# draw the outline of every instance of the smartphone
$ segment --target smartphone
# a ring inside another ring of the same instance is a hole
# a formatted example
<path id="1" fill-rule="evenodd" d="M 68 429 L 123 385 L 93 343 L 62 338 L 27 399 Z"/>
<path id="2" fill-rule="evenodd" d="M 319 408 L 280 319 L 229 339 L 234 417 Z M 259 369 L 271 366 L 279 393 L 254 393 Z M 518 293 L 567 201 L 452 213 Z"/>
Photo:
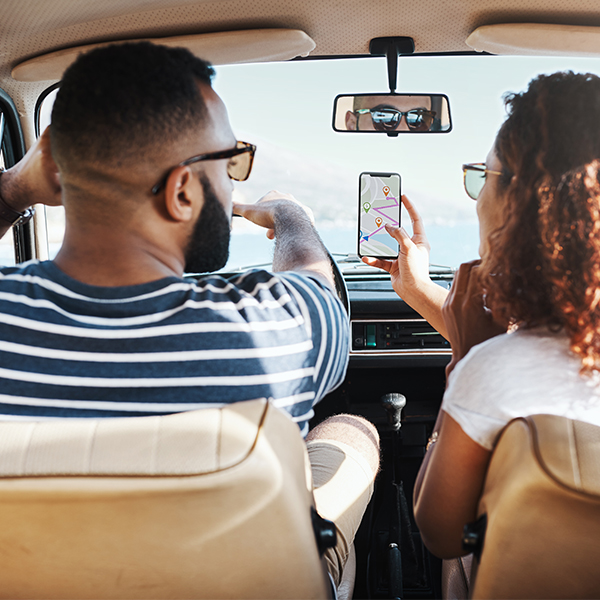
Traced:
<path id="1" fill-rule="evenodd" d="M 397 241 L 389 235 L 385 229 L 385 223 L 400 227 L 401 177 L 396 173 L 370 173 L 362 172 L 359 177 L 359 213 L 358 257 L 397 258 L 399 250 Z"/>

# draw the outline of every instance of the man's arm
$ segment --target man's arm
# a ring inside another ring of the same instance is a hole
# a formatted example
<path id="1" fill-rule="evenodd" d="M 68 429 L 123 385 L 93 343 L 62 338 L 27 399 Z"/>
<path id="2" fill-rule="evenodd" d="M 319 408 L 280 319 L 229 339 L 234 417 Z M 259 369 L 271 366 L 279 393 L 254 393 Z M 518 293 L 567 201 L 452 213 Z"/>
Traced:
<path id="1" fill-rule="evenodd" d="M 61 189 L 58 176 L 58 170 L 51 156 L 49 128 L 48 127 L 20 161 L 0 176 L 0 197 L 7 206 L 17 212 L 22 213 L 34 204 L 39 203 L 50 205 L 61 205 Z M 0 218 L 0 239 L 11 227 L 11 223 Z"/>
<path id="2" fill-rule="evenodd" d="M 267 237 L 276 239 L 273 271 L 289 271 L 315 275 L 324 285 L 299 280 L 295 277 L 284 277 L 286 289 L 295 291 L 290 296 L 290 303 L 295 304 L 307 318 L 305 334 L 310 335 L 313 346 L 312 358 L 315 370 L 312 379 L 315 395 L 311 402 L 312 406 L 343 382 L 349 359 L 350 333 L 348 317 L 341 304 L 324 287 L 334 288 L 334 281 L 328 254 L 313 226 L 310 210 L 297 202 L 292 196 L 273 191 L 253 205 L 234 205 L 233 212 L 267 229 Z"/>
<path id="3" fill-rule="evenodd" d="M 267 229 L 267 236 L 276 239 L 276 244 L 273 263 L 273 271 L 311 271 L 321 276 L 333 289 L 334 281 L 328 254 L 320 238 L 313 225 L 310 210 L 299 203 L 291 195 L 272 191 L 252 205 L 234 204 L 234 213 L 244 217 L 253 222 Z"/>

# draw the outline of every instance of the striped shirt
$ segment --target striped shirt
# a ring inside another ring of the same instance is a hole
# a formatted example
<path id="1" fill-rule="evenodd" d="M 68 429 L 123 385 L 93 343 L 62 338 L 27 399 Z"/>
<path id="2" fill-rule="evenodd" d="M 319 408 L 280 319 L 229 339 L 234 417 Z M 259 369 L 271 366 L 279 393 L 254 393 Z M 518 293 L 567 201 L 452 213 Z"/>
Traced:
<path id="1" fill-rule="evenodd" d="M 266 398 L 289 413 L 306 435 L 314 404 L 343 381 L 349 354 L 349 320 L 337 298 L 318 278 L 291 272 L 275 274 L 255 269 L 229 280 L 216 275 L 188 281 L 174 277 L 128 287 L 101 287 L 84 284 L 65 275 L 51 262 L 34 261 L 0 269 L 0 419 L 9 420 L 66 417 L 103 417 L 157 415 L 217 406 L 237 401 Z"/>

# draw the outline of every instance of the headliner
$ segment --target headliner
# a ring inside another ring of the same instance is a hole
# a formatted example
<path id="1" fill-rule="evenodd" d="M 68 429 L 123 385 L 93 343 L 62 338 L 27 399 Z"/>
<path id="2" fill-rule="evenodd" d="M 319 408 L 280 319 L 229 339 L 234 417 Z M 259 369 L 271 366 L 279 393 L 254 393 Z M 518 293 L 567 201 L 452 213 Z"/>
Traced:
<path id="1" fill-rule="evenodd" d="M 17 82 L 10 75 L 11 69 L 24 60 L 56 50 L 96 42 L 258 28 L 291 28 L 304 30 L 317 44 L 311 56 L 368 54 L 369 39 L 380 36 L 405 35 L 415 38 L 415 53 L 433 52 L 438 53 L 470 51 L 465 41 L 472 31 L 482 25 L 507 22 L 531 22 L 579 25 L 600 25 L 600 4 L 595 0 L 474 0 L 195 0 L 4 0 L 1 4 L 0 34 L 1 38 L 0 86 L 12 96 L 21 112 L 31 114 L 37 97 L 52 81 L 31 83 Z"/>

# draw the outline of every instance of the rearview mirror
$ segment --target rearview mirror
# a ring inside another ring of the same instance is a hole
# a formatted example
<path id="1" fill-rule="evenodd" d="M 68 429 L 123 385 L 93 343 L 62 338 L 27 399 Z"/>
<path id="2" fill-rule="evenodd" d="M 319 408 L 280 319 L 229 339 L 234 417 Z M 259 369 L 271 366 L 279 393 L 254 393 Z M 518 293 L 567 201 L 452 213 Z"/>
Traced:
<path id="1" fill-rule="evenodd" d="M 440 94 L 409 94 L 381 93 L 373 94 L 339 95 L 334 100 L 333 129 L 338 132 L 385 133 L 394 137 L 400 133 L 446 133 L 452 130 L 449 102 L 447 96 Z"/>

